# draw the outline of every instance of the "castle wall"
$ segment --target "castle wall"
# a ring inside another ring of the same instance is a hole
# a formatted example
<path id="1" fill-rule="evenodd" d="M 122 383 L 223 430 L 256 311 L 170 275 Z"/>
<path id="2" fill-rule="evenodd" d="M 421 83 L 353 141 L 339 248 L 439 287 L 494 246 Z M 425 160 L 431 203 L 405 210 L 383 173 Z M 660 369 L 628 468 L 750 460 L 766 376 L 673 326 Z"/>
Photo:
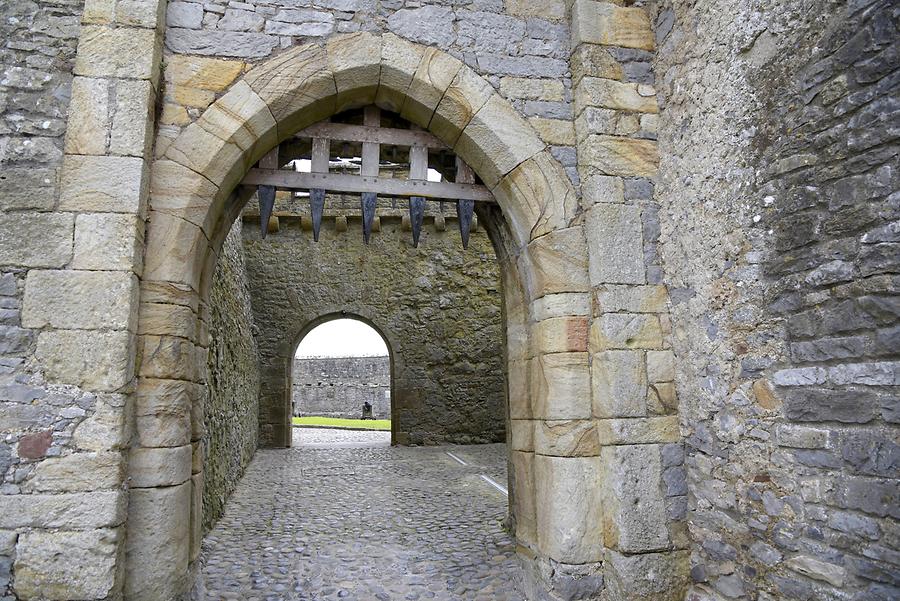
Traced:
<path id="1" fill-rule="evenodd" d="M 298 358 L 294 360 L 292 378 L 293 415 L 298 416 L 317 416 L 356 419 L 361 418 L 363 405 L 367 402 L 371 404 L 374 419 L 391 419 L 391 398 L 390 357 L 375 357 Z"/>

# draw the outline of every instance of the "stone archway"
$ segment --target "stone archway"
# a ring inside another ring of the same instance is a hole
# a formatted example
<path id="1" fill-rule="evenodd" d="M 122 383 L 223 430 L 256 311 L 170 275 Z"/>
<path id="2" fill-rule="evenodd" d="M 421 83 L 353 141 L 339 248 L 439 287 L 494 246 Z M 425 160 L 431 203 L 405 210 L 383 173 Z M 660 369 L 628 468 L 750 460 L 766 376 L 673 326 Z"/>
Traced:
<path id="1" fill-rule="evenodd" d="M 590 296 L 588 254 L 574 190 L 565 173 L 524 119 L 479 75 L 448 54 L 389 35 L 359 34 L 330 37 L 326 44 L 294 47 L 251 70 L 163 149 L 152 167 L 150 205 L 139 321 L 138 447 L 132 448 L 129 468 L 131 482 L 126 551 L 126 595 L 131 599 L 168 599 L 182 594 L 188 589 L 189 567 L 199 554 L 199 496 L 203 474 L 189 423 L 203 422 L 200 415 L 207 314 L 205 303 L 219 250 L 229 227 L 246 200 L 233 191 L 245 172 L 278 142 L 302 128 L 345 109 L 374 103 L 395 112 L 439 137 L 478 173 L 498 201 L 502 216 L 493 224 L 505 293 L 513 511 L 516 532 L 533 591 L 573 577 L 598 589 L 606 541 L 617 547 L 622 514 L 652 529 L 662 501 L 650 487 L 652 516 L 647 520 L 641 507 L 602 512 L 601 487 L 615 473 L 603 473 L 600 438 L 592 404 L 588 341 Z M 663 522 L 662 544 L 653 548 L 663 552 L 672 547 Z M 173 415 L 177 415 L 180 436 L 167 436 Z M 628 432 L 611 432 L 607 440 L 628 440 Z"/>

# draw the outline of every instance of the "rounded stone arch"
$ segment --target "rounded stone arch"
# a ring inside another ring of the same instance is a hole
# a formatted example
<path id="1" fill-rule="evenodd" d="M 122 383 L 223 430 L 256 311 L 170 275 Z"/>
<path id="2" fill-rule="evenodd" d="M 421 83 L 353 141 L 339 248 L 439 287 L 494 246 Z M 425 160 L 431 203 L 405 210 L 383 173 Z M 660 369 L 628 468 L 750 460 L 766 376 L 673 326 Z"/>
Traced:
<path id="1" fill-rule="evenodd" d="M 394 411 L 396 375 L 402 368 L 402 359 L 395 350 L 399 346 L 393 336 L 377 324 L 374 316 L 364 308 L 358 307 L 351 311 L 343 309 L 337 310 L 325 310 L 317 317 L 302 324 L 296 332 L 289 336 L 285 336 L 285 342 L 280 351 L 288 351 L 287 355 L 292 360 L 300 343 L 311 331 L 320 325 L 340 319 L 352 319 L 363 323 L 371 328 L 381 337 L 388 351 L 389 361 L 389 371 L 391 394 L 392 416 L 394 415 Z M 288 395 L 292 393 L 293 370 L 291 365 L 287 370 L 287 387 Z M 396 434 L 395 421 L 392 417 L 391 434 L 391 444 L 396 444 Z"/>

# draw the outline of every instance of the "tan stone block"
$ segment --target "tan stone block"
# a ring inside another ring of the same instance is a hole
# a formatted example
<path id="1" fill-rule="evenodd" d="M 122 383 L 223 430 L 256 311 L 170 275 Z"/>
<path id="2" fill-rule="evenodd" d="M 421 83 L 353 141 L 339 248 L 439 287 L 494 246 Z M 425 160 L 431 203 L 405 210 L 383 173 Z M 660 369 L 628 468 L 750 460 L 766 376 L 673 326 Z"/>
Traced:
<path id="1" fill-rule="evenodd" d="M 467 66 L 462 66 L 437 106 L 430 124 L 430 130 L 452 147 L 456 142 L 464 129 L 471 121 L 474 116 L 495 93 L 493 87 L 483 78 Z"/>
<path id="2" fill-rule="evenodd" d="M 169 102 L 187 107 L 193 107 L 203 109 L 207 108 L 215 99 L 216 95 L 214 91 L 174 84 L 166 85 L 164 99 Z"/>
<path id="3" fill-rule="evenodd" d="M 243 71 L 246 64 L 241 61 L 176 54 L 165 56 L 164 80 L 167 82 L 183 87 L 221 92 L 228 88 Z"/>
<path id="4" fill-rule="evenodd" d="M 642 222 L 640 208 L 636 206 L 613 203 L 596 203 L 588 209 L 585 219 L 585 232 L 588 243 L 590 281 L 592 285 L 605 284 L 646 284 L 644 258 Z"/>
<path id="5" fill-rule="evenodd" d="M 638 351 L 607 351 L 594 355 L 591 365 L 591 375 L 593 398 L 593 415 L 606 418 L 613 417 L 644 417 L 647 413 L 646 403 L 648 388 L 646 371 L 643 353 Z"/>
<path id="6" fill-rule="evenodd" d="M 667 290 L 664 285 L 618 285 L 610 284 L 601 286 L 595 289 L 595 294 L 598 313 L 626 312 L 633 313 L 662 313 L 667 311 L 667 303 L 668 299 Z"/>
<path id="7" fill-rule="evenodd" d="M 556 561 L 573 564 L 580 564 L 600 561 L 603 553 L 603 541 L 600 529 L 601 515 L 599 488 L 599 457 L 556 457 L 536 455 L 534 461 L 534 479 L 536 491 L 537 526 L 540 551 Z"/>
<path id="8" fill-rule="evenodd" d="M 657 553 L 644 553 L 633 555 L 621 554 L 609 549 L 604 566 L 604 579 L 612 599 L 628 599 L 634 601 L 679 601 L 687 596 L 690 583 L 690 551 L 673 551 Z"/>
<path id="9" fill-rule="evenodd" d="M 660 116 L 647 114 L 648 115 L 641 115 L 640 120 L 640 128 L 642 132 L 657 134 L 659 117 Z"/>
<path id="10" fill-rule="evenodd" d="M 596 423 L 600 444 L 604 446 L 611 445 L 646 444 L 655 443 L 672 443 L 680 440 L 680 430 L 677 416 L 673 416 L 622 419 L 599 419 Z"/>
<path id="11" fill-rule="evenodd" d="M 515 534 L 517 542 L 522 545 L 535 545 L 537 541 L 535 496 L 534 479 L 534 453 L 511 450 L 510 455 L 510 467 L 511 471 L 510 486 L 510 505 L 515 521 Z"/>
<path id="12" fill-rule="evenodd" d="M 595 174 L 587 177 L 582 183 L 583 204 L 587 207 L 595 203 L 624 203 L 624 184 L 623 179 L 619 177 L 599 175 Z"/>
<path id="13" fill-rule="evenodd" d="M 199 441 L 207 436 L 205 421 L 206 399 L 202 396 L 208 393 L 208 389 L 204 387 L 199 387 L 200 396 L 193 401 L 191 405 L 191 441 Z M 205 349 L 197 348 L 197 352 L 198 356 L 203 351 L 203 356 L 198 358 L 200 365 L 206 365 L 206 360 Z M 275 419 L 270 419 L 269 423 L 275 422 Z M 289 430 L 291 426 L 286 424 Z M 288 446 L 290 441 L 284 444 Z"/>
<path id="14" fill-rule="evenodd" d="M 584 145 L 580 146 L 579 164 L 604 174 L 631 177 L 651 177 L 656 174 L 658 167 L 658 150 L 656 141 L 601 135 L 589 135 Z"/>
<path id="15" fill-rule="evenodd" d="M 334 75 L 338 95 L 336 111 L 339 112 L 348 108 L 359 107 L 374 103 L 379 82 L 381 66 L 381 37 L 367 32 L 358 32 L 349 34 L 336 35 L 329 38 L 325 45 L 328 67 Z"/>
<path id="16" fill-rule="evenodd" d="M 121 525 L 124 521 L 126 512 L 126 498 L 123 490 L 56 494 L 0 495 L 0 528 L 9 530 L 24 528 L 50 528 L 73 529 L 96 528 Z"/>
<path id="17" fill-rule="evenodd" d="M 596 425 L 592 420 L 565 420 L 563 421 L 543 421 L 535 422 L 534 443 L 534 449 L 538 454 L 565 457 L 599 456 L 600 446 Z"/>
<path id="18" fill-rule="evenodd" d="M 135 397 L 136 431 L 140 445 L 146 447 L 175 447 L 189 444 L 191 439 L 191 408 L 193 403 L 197 401 L 196 385 L 187 381 L 144 378 L 140 378 Z"/>
<path id="19" fill-rule="evenodd" d="M 74 69 L 74 74 L 92 77 L 114 77 L 149 80 L 155 85 L 158 78 L 158 68 L 161 51 L 161 40 L 154 30 L 123 27 L 114 28 L 90 25 L 82 27 L 80 34 Z"/>
<path id="20" fill-rule="evenodd" d="M 130 451 L 128 466 L 128 475 L 131 488 L 146 488 L 178 485 L 189 480 L 191 476 L 192 450 L 190 443 L 179 447 L 157 448 L 134 448 Z"/>
<path id="21" fill-rule="evenodd" d="M 536 297 L 551 294 L 574 292 L 586 292 L 589 288 L 587 265 L 587 247 L 584 240 L 584 233 L 580 226 L 555 231 L 535 239 L 528 246 L 527 254 L 530 261 L 529 267 L 533 268 L 533 292 Z"/>
<path id="22" fill-rule="evenodd" d="M 73 435 L 73 440 L 77 448 L 83 450 L 96 451 L 119 450 L 130 444 L 131 430 L 130 424 L 127 418 L 131 415 L 129 408 L 129 396 L 122 394 L 99 394 L 97 398 L 94 414 L 82 421 L 75 429 Z"/>
<path id="23" fill-rule="evenodd" d="M 52 532 L 38 530 L 22 533 L 18 538 L 14 568 L 16 593 L 19 598 L 28 599 L 105 599 L 115 596 L 119 573 L 118 564 L 123 537 L 122 529 L 89 530 L 74 532 Z"/>
<path id="24" fill-rule="evenodd" d="M 526 17 L 533 17 L 551 20 L 561 21 L 565 19 L 566 15 L 566 4 L 565 0 L 544 0 L 537 2 L 533 0 L 506 0 L 506 12 L 511 15 Z"/>
<path id="25" fill-rule="evenodd" d="M 640 114 L 609 108 L 600 108 L 588 106 L 579 111 L 574 126 L 578 143 L 583 143 L 586 138 L 592 134 L 605 134 L 617 136 L 636 137 L 640 130 Z"/>
<path id="26" fill-rule="evenodd" d="M 407 90 L 407 98 L 401 110 L 401 116 L 421 127 L 427 128 L 440 101 L 463 65 L 461 61 L 435 48 L 427 48 Z"/>
<path id="27" fill-rule="evenodd" d="M 0 213 L 0 265 L 31 267 L 64 267 L 72 257 L 72 240 L 74 225 L 74 215 L 63 213 L 10 212 L 12 213 Z"/>
<path id="28" fill-rule="evenodd" d="M 335 111 L 337 90 L 333 74 L 327 67 L 325 50 L 314 44 L 293 47 L 249 71 L 243 78 L 268 106 L 278 125 L 278 139 L 282 139 L 307 126 L 331 116 Z"/>
<path id="29" fill-rule="evenodd" d="M 536 357 L 529 362 L 530 384 L 534 418 L 556 420 L 587 419 L 591 417 L 591 406 L 590 377 L 587 353 L 555 353 Z"/>
<path id="30" fill-rule="evenodd" d="M 150 212 L 149 222 L 147 228 L 147 245 L 148 251 L 145 255 L 144 280 L 162 281 L 186 284 L 198 291 L 203 261 L 209 243 L 202 230 L 197 226 L 187 221 L 154 210 Z"/>
<path id="31" fill-rule="evenodd" d="M 668 349 L 663 351 L 647 351 L 647 366 L 648 380 L 653 383 L 674 381 L 675 377 L 675 372 L 674 353 Z"/>
<path id="32" fill-rule="evenodd" d="M 509 421 L 510 427 L 510 445 L 511 450 L 530 452 L 534 450 L 533 435 L 535 421 L 526 419 L 512 419 Z"/>
<path id="33" fill-rule="evenodd" d="M 623 79 L 623 69 L 621 65 L 609 52 L 604 46 L 593 44 L 584 43 L 577 46 L 570 57 L 570 65 L 572 73 L 572 83 L 575 87 L 584 76 L 619 80 Z"/>
<path id="34" fill-rule="evenodd" d="M 533 354 L 536 355 L 548 353 L 587 352 L 589 333 L 589 322 L 587 316 L 567 316 L 547 319 L 536 323 L 533 328 Z"/>
<path id="35" fill-rule="evenodd" d="M 75 247 L 72 268 L 88 270 L 111 270 L 132 271 L 139 275 L 142 270 L 144 231 L 144 222 L 136 215 L 109 213 L 84 213 L 76 216 L 75 229 Z"/>
<path id="36" fill-rule="evenodd" d="M 576 143 L 574 126 L 571 121 L 555 119 L 548 119 L 540 117 L 531 117 L 528 121 L 534 128 L 543 141 L 551 145 L 574 146 Z"/>
<path id="37" fill-rule="evenodd" d="M 173 125 L 182 126 L 190 123 L 191 119 L 185 107 L 170 103 L 164 103 L 159 120 L 160 125 Z M 164 150 L 162 154 L 164 155 Z"/>
<path id="38" fill-rule="evenodd" d="M 663 383 L 651 383 L 648 392 L 648 399 L 647 403 L 649 413 L 659 415 L 677 414 L 678 408 L 678 402 L 675 384 L 673 382 Z"/>
<path id="39" fill-rule="evenodd" d="M 586 293 L 564 293 L 546 295 L 532 302 L 531 315 L 536 322 L 557 317 L 562 317 L 576 315 L 590 315 L 590 295 Z"/>
<path id="40" fill-rule="evenodd" d="M 508 381 L 508 390 L 510 418 L 516 420 L 531 420 L 532 414 L 531 399 L 528 386 L 529 382 L 528 364 L 528 360 L 510 360 L 508 363 L 507 373 Z"/>
<path id="41" fill-rule="evenodd" d="M 168 160 L 160 160 L 153 163 L 150 178 L 150 186 L 151 206 L 153 211 L 166 214 L 183 219 L 200 227 L 207 236 L 211 236 L 220 218 L 220 214 L 214 210 L 214 200 L 219 196 L 219 188 L 209 181 L 192 170 L 176 162 Z"/>
<path id="42" fill-rule="evenodd" d="M 188 589 L 188 572 L 190 539 L 191 483 L 187 482 L 176 486 L 160 488 L 131 488 L 129 495 L 129 518 L 127 526 L 125 570 L 130 576 L 125 583 L 125 594 L 127 598 L 139 601 L 147 601 L 175 598 Z"/>
<path id="43" fill-rule="evenodd" d="M 144 279 L 141 283 L 141 302 L 146 303 L 162 303 L 190 307 L 194 312 L 198 311 L 199 303 L 199 296 L 196 290 L 187 285 L 178 283 L 152 281 Z"/>
<path id="44" fill-rule="evenodd" d="M 37 464 L 32 476 L 24 485 L 24 489 L 30 492 L 36 491 L 47 492 L 75 492 L 117 488 L 122 485 L 124 478 L 124 459 L 119 452 L 86 453 L 82 452 L 60 457 L 50 457 Z"/>
<path id="45" fill-rule="evenodd" d="M 500 93 L 507 98 L 561 102 L 565 100 L 565 88 L 562 82 L 556 79 L 539 79 L 509 76 L 500 78 Z"/>
<path id="46" fill-rule="evenodd" d="M 134 330 L 136 326 L 136 311 L 139 288 L 137 277 L 129 271 L 30 270 L 26 279 L 22 316 L 22 323 L 24 327 L 37 329 L 47 327 L 66 329 L 101 329 Z"/>
<path id="47" fill-rule="evenodd" d="M 591 327 L 590 347 L 594 351 L 600 351 L 610 349 L 661 349 L 664 344 L 659 318 L 655 315 L 649 314 L 626 314 L 604 314 L 594 320 Z"/>
<path id="48" fill-rule="evenodd" d="M 110 152 L 114 154 L 131 156 L 144 157 L 149 155 L 151 142 L 155 108 L 153 88 L 149 81 L 140 80 L 136 81 L 120 81 L 116 82 L 116 89 L 115 93 L 116 101 L 110 140 Z"/>
<path id="49" fill-rule="evenodd" d="M 54 383 L 75 385 L 91 391 L 118 391 L 124 389 L 131 381 L 134 375 L 134 335 L 126 331 L 107 332 L 84 330 L 54 330 L 39 333 L 35 356 L 48 381 Z"/>
<path id="50" fill-rule="evenodd" d="M 608 2 L 599 2 L 592 0 L 575 0 L 572 9 L 572 45 L 576 46 L 582 42 L 648 50 L 654 50 L 655 40 L 648 14 L 641 8 L 622 7 Z"/>
<path id="51" fill-rule="evenodd" d="M 192 476 L 191 481 L 192 485 L 190 522 L 191 528 L 189 559 L 193 562 L 198 558 L 201 550 L 201 544 L 203 536 L 202 529 L 203 495 L 204 483 L 204 475 L 200 473 Z"/>
<path id="52" fill-rule="evenodd" d="M 421 61 L 425 51 L 424 47 L 410 42 L 391 33 L 382 34 L 381 61 L 379 84 L 376 96 L 376 104 L 381 107 L 392 112 L 400 113 L 406 98 L 406 92 Z"/>
<path id="53" fill-rule="evenodd" d="M 72 81 L 71 97 L 69 107 L 69 118 L 67 123 L 64 146 L 64 152 L 72 154 L 100 155 L 105 154 L 110 133 L 109 116 L 109 103 L 110 89 L 109 80 L 83 77 L 75 77 Z"/>
<path id="54" fill-rule="evenodd" d="M 575 113 L 579 116 L 586 107 L 598 107 L 626 111 L 646 113 L 658 113 L 659 109 L 655 94 L 648 91 L 644 91 L 644 87 L 634 83 L 624 83 L 616 80 L 591 77 L 583 77 L 575 88 L 574 95 Z"/>
<path id="55" fill-rule="evenodd" d="M 85 0 L 81 21 L 82 24 L 108 24 L 114 22 L 116 0 Z"/>
<path id="56" fill-rule="evenodd" d="M 198 378 L 194 343 L 182 338 L 167 336 L 142 335 L 140 339 L 140 347 L 142 351 L 140 369 L 140 375 L 145 378 L 174 379 L 193 381 Z"/>
<path id="57" fill-rule="evenodd" d="M 142 334 L 176 336 L 197 342 L 198 321 L 197 316 L 190 307 L 156 303 L 141 303 L 138 334 Z"/>
<path id="58" fill-rule="evenodd" d="M 164 22 L 163 14 L 164 15 L 167 2 L 160 0 L 118 0 L 116 8 L 116 21 L 120 24 L 155 29 L 161 26 Z"/>
<path id="59" fill-rule="evenodd" d="M 520 164 L 544 150 L 545 145 L 537 136 L 524 118 L 520 116 L 510 104 L 498 95 L 493 95 L 475 115 L 460 136 L 454 148 L 464 161 L 475 170 L 488 187 L 494 188 L 502 178 Z"/>
<path id="60" fill-rule="evenodd" d="M 147 170 L 142 159 L 135 157 L 89 156 L 68 155 L 64 159 L 61 175 L 60 210 L 88 212 L 111 212 L 141 214 L 146 207 L 147 183 Z"/>

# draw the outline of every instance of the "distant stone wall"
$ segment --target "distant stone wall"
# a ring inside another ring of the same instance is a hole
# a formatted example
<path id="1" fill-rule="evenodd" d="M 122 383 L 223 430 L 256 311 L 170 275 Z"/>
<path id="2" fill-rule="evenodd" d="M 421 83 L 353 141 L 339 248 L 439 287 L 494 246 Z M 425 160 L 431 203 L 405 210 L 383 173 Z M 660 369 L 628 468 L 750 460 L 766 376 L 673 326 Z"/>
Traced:
<path id="1" fill-rule="evenodd" d="M 361 416 L 364 403 L 370 402 L 375 419 L 391 419 L 390 379 L 390 358 L 386 356 L 376 357 L 295 358 L 292 381 L 293 414 L 297 416 L 319 416 L 357 419 Z"/>
<path id="2" fill-rule="evenodd" d="M 259 364 L 256 343 L 253 333 L 253 319 L 248 281 L 246 276 L 241 238 L 241 221 L 232 226 L 218 263 L 210 295 L 210 342 L 208 354 L 208 396 L 206 400 L 204 418 L 205 432 L 202 441 L 205 469 L 203 487 L 203 531 L 209 530 L 222 513 L 226 502 L 255 452 L 258 438 L 258 406 L 260 385 Z"/>

